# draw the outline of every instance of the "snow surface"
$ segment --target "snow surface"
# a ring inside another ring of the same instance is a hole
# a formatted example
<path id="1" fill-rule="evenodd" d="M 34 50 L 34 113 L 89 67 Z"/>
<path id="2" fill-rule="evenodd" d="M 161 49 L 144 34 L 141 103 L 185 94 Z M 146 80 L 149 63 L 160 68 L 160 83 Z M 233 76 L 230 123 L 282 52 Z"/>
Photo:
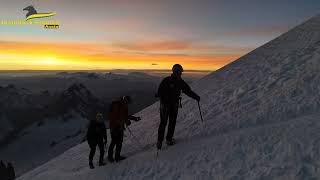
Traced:
<path id="1" fill-rule="evenodd" d="M 87 155 L 89 150 L 86 143 L 73 148 L 46 164 L 26 174 L 18 179 L 47 180 L 74 180 L 72 179 L 83 180 L 130 179 L 203 179 L 289 179 L 310 179 L 320 177 L 318 169 L 320 165 L 320 142 L 318 137 L 320 136 L 320 114 L 314 114 L 285 122 L 266 125 L 260 127 L 246 128 L 219 135 L 197 136 L 187 139 L 178 139 L 179 143 L 175 147 L 165 148 L 156 159 L 156 153 L 154 148 L 149 148 L 149 144 L 144 143 L 142 148 L 133 142 L 129 142 L 133 139 L 129 136 L 124 146 L 124 154 L 129 155 L 128 159 L 118 164 L 109 164 L 92 170 L 88 168 Z"/>
<path id="2" fill-rule="evenodd" d="M 18 176 L 27 171 L 30 170 L 30 167 L 36 167 L 44 163 L 60 154 L 71 147 L 76 145 L 80 143 L 84 138 L 87 124 L 88 124 L 88 120 L 76 115 L 73 119 L 68 119 L 68 122 L 64 122 L 60 119 L 49 119 L 45 121 L 40 125 L 39 121 L 28 127 L 18 134 L 16 140 L 7 145 L 7 148 L 0 149 L 1 157 L 0 155 L 1 160 L 9 161 L 15 165 L 15 172 Z"/>
<path id="3" fill-rule="evenodd" d="M 197 103 L 190 98 L 184 97 L 182 103 L 183 107 L 179 112 L 175 136 L 179 143 L 173 147 L 163 149 L 157 159 L 154 145 L 156 141 L 159 121 L 159 102 L 138 113 L 142 118 L 141 122 L 132 124 L 130 128 L 141 144 L 137 143 L 127 131 L 122 153 L 130 158 L 118 164 L 111 164 L 91 170 L 88 167 L 88 145 L 84 143 L 69 150 L 60 156 L 37 168 L 23 175 L 20 180 L 64 179 L 68 180 L 79 179 L 87 180 L 118 179 L 226 179 L 234 180 L 243 179 L 319 179 L 320 157 L 320 73 L 320 15 L 312 19 L 228 65 L 194 83 L 192 87 L 202 97 L 201 104 L 203 112 L 204 124 L 200 121 Z"/>

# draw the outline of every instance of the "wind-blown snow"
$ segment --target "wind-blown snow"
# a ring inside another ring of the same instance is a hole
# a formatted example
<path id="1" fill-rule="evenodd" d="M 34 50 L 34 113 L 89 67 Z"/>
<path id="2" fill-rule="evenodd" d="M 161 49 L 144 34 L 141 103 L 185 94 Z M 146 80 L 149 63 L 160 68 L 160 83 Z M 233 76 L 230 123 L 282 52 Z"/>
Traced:
<path id="1" fill-rule="evenodd" d="M 122 153 L 130 158 L 118 164 L 108 164 L 104 167 L 89 170 L 87 157 L 89 152 L 88 145 L 85 143 L 75 147 L 42 166 L 24 175 L 20 179 L 53 179 L 57 180 L 62 179 L 72 180 L 77 179 L 96 180 L 105 179 L 247 179 L 318 179 L 320 175 L 318 170 L 320 166 L 320 133 L 319 129 L 320 120 L 320 16 L 316 16 L 305 23 L 215 72 L 194 83 L 193 88 L 202 98 L 201 102 L 205 123 L 201 123 L 196 102 L 184 96 L 182 101 L 183 107 L 179 113 L 175 136 L 178 140 L 178 144 L 160 152 L 160 157 L 156 160 L 155 145 L 157 134 L 157 129 L 159 122 L 159 102 L 138 113 L 142 118 L 142 122 L 132 124 L 130 128 L 139 139 L 141 146 L 127 132 Z"/>

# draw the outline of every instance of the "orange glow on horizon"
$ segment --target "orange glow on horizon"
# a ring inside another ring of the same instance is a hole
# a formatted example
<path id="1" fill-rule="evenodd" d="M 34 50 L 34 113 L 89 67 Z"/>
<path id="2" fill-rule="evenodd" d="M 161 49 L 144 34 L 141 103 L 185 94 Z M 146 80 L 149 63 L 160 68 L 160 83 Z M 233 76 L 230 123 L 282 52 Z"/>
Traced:
<path id="1" fill-rule="evenodd" d="M 103 45 L 81 44 L 46 44 L 19 42 L 0 42 L 0 70 L 88 70 L 119 69 L 171 69 L 172 65 L 176 63 L 179 63 L 183 65 L 185 69 L 192 70 L 215 70 L 220 68 L 241 56 L 240 54 L 232 55 L 185 55 L 181 54 L 156 53 L 152 54 L 148 53 L 138 53 L 124 50 L 120 51 L 117 47 Z"/>

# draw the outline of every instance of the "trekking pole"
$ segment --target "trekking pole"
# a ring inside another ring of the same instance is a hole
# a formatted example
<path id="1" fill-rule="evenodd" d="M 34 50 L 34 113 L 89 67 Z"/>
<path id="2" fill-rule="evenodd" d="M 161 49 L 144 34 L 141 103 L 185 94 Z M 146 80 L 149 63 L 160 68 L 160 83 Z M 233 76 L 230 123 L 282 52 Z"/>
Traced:
<path id="1" fill-rule="evenodd" d="M 133 138 L 139 145 L 141 148 L 142 146 L 142 145 L 136 137 L 137 136 L 134 136 L 132 132 L 128 126 L 127 128 L 129 132 Z"/>
<path id="2" fill-rule="evenodd" d="M 200 105 L 198 100 L 198 106 L 199 110 L 202 123 L 203 123 L 203 119 L 201 110 Z"/>

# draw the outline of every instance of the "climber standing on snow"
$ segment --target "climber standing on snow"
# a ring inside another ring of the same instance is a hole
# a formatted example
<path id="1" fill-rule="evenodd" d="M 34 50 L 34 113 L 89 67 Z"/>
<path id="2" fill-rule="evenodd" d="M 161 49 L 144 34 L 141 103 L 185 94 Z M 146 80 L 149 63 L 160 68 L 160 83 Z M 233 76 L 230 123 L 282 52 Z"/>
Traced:
<path id="1" fill-rule="evenodd" d="M 125 159 L 126 158 L 120 155 L 122 146 L 123 138 L 124 134 L 125 126 L 129 126 L 131 123 L 130 119 L 131 120 L 137 121 L 141 120 L 141 118 L 130 115 L 128 115 L 128 106 L 131 102 L 131 100 L 130 96 L 124 96 L 119 99 L 120 100 L 114 101 L 112 103 L 109 112 L 109 125 L 111 136 L 111 143 L 109 147 L 108 154 L 108 159 L 110 162 L 114 162 L 114 161 L 118 162 Z M 116 147 L 115 156 L 113 156 L 114 154 L 114 147 Z"/>
<path id="2" fill-rule="evenodd" d="M 99 166 L 103 166 L 105 165 L 104 158 L 104 151 L 105 153 L 104 147 L 104 143 L 105 145 L 107 141 L 106 128 L 106 127 L 103 120 L 103 116 L 101 113 L 97 113 L 96 118 L 96 119 L 90 121 L 90 122 L 87 133 L 87 140 L 90 147 L 89 161 L 89 165 L 92 170 L 94 168 L 93 163 L 93 158 L 95 154 L 96 148 L 97 144 L 98 146 L 100 151 Z"/>
<path id="3" fill-rule="evenodd" d="M 181 77 L 183 70 L 182 66 L 179 64 L 175 64 L 172 69 L 172 75 L 163 79 L 159 86 L 157 95 L 155 96 L 160 97 L 160 123 L 158 131 L 158 135 L 157 150 L 161 149 L 166 127 L 169 117 L 168 133 L 167 131 L 166 141 L 167 145 L 174 145 L 175 141 L 173 137 L 174 135 L 175 128 L 178 111 L 180 100 L 181 102 L 181 91 L 190 97 L 200 102 L 200 97 L 196 93 L 192 91 L 190 87 Z"/>

